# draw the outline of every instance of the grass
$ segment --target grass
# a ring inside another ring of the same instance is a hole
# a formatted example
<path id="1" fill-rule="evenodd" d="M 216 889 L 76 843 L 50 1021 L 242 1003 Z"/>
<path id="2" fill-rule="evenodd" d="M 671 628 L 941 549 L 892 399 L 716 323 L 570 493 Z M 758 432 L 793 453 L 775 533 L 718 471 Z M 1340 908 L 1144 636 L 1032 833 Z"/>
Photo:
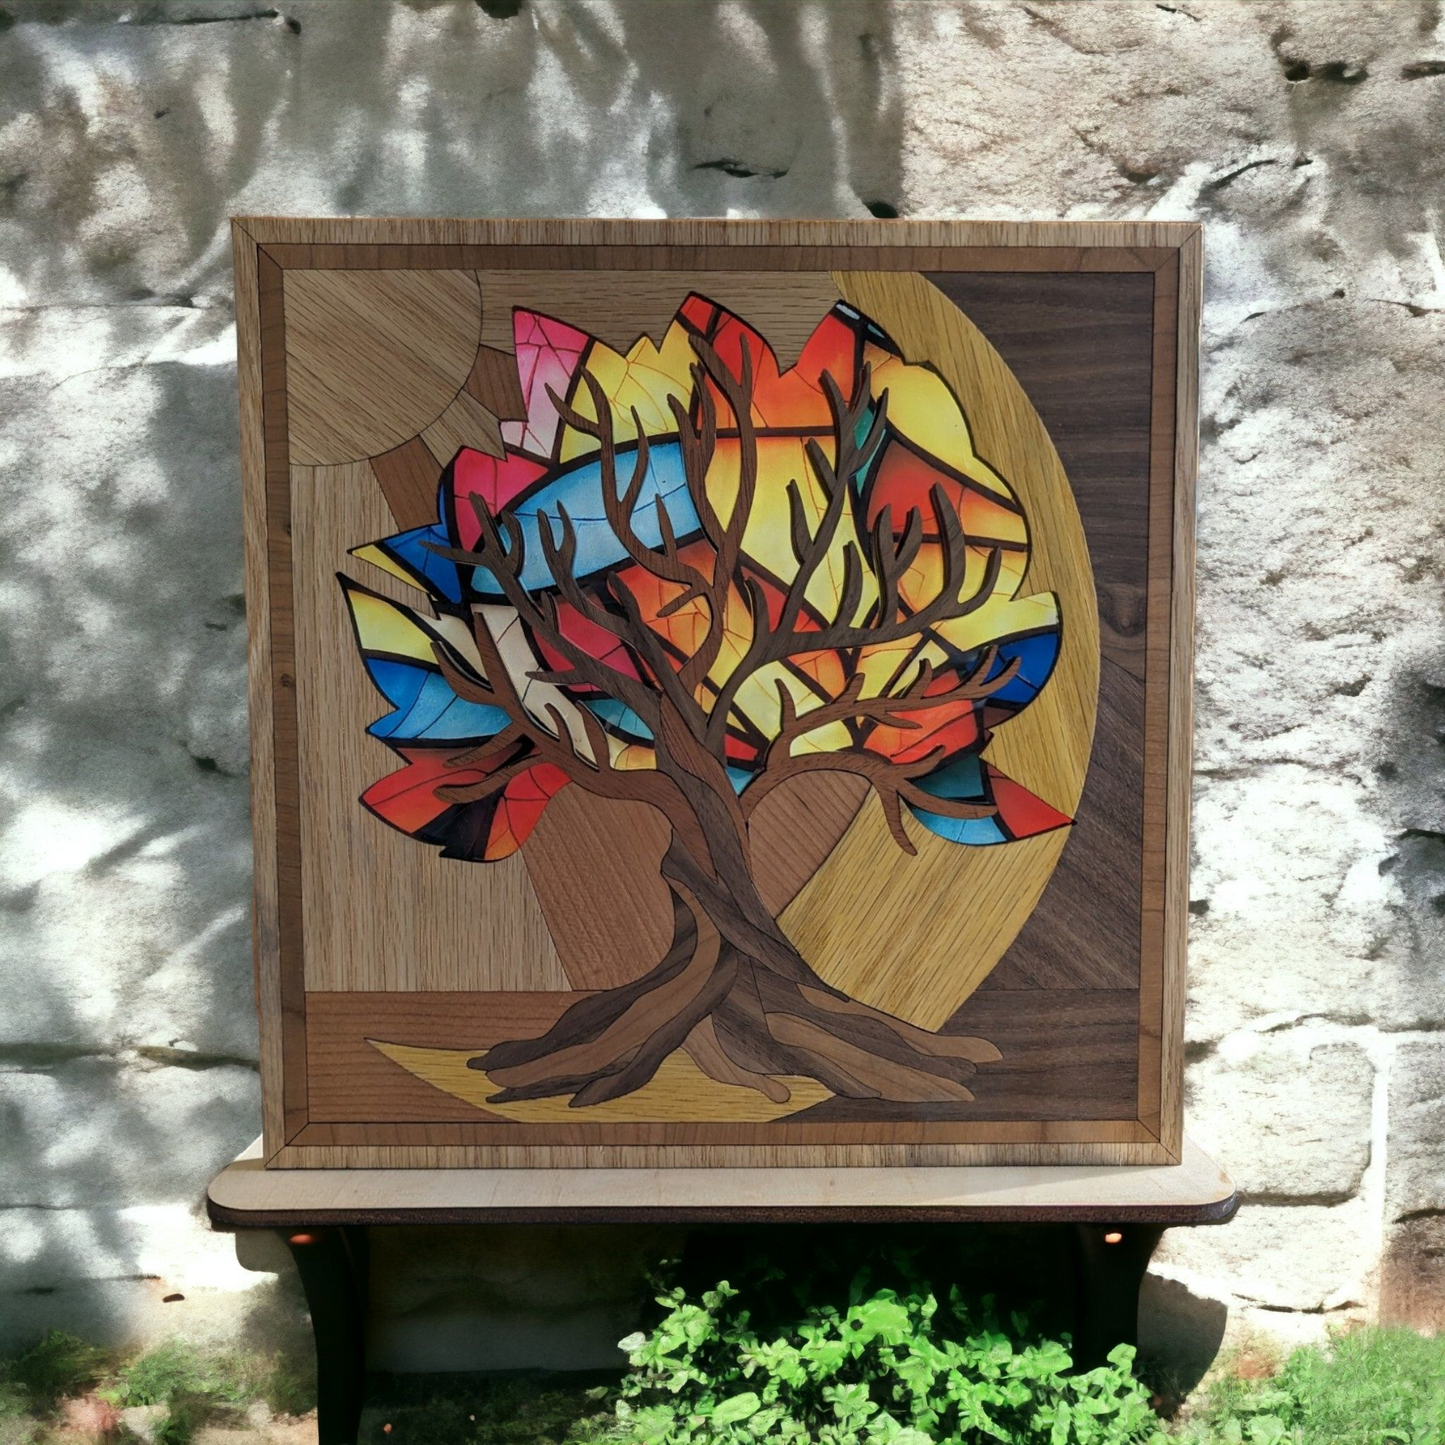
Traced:
<path id="1" fill-rule="evenodd" d="M 156 1445 L 185 1445 L 202 1422 L 233 1420 L 255 1401 L 264 1401 L 275 1414 L 304 1414 L 314 1406 L 314 1382 L 308 1373 L 280 1357 L 233 1352 L 203 1353 L 180 1341 L 168 1341 L 142 1354 L 120 1355 L 104 1351 L 63 1332 L 50 1332 L 24 1353 L 0 1363 L 0 1445 L 44 1445 L 57 1431 L 64 1401 L 92 1394 L 120 1409 L 138 1405 L 165 1405 L 167 1414 L 156 1435 Z"/>
<path id="2" fill-rule="evenodd" d="M 1445 1337 L 1426 1337 L 1404 1329 L 1366 1328 L 1335 1334 L 1326 1345 L 1300 1348 L 1283 1360 L 1267 1345 L 1246 1346 L 1223 1357 L 1168 1431 L 1180 1445 L 1445 1445 Z M 50 1333 L 24 1354 L 0 1363 L 0 1445 L 44 1445 L 55 1436 L 63 1401 L 92 1392 L 118 1405 L 161 1404 L 168 1408 L 157 1445 L 184 1445 L 203 1421 L 234 1422 L 250 1403 L 263 1399 L 276 1414 L 304 1414 L 314 1402 L 314 1385 L 281 1357 L 200 1352 L 175 1340 L 131 1357 L 117 1357 L 64 1333 Z M 614 1423 L 609 1396 L 619 1374 L 532 1374 L 487 1377 L 446 1375 L 375 1377 L 363 1424 L 364 1445 L 625 1445 L 625 1436 Z"/>
<path id="3" fill-rule="evenodd" d="M 1428 1337 L 1400 1328 L 1365 1328 L 1333 1334 L 1327 1346 L 1302 1346 L 1281 1363 L 1259 1347 L 1238 1350 L 1222 1362 L 1188 1406 L 1177 1432 L 1183 1445 L 1445 1445 L 1445 1336 Z"/>
<path id="4" fill-rule="evenodd" d="M 53 1413 L 62 1399 L 80 1394 L 106 1376 L 112 1362 L 106 1352 L 66 1333 L 52 1331 L 25 1353 L 0 1364 L 0 1419 L 16 1419 L 28 1416 L 42 1417 Z"/>

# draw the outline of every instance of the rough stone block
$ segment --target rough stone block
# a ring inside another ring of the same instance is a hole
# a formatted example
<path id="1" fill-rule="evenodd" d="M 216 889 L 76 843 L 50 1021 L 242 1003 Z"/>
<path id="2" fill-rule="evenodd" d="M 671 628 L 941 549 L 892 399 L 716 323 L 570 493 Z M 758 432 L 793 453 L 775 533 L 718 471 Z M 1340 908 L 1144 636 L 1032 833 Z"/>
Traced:
<path id="1" fill-rule="evenodd" d="M 237 1265 L 228 1239 L 212 1232 L 190 1207 L 179 1204 L 156 1204 L 123 1209 L 13 1208 L 4 1211 L 6 1226 L 0 1237 L 0 1353 L 21 1348 L 46 1328 L 64 1329 L 102 1345 L 127 1345 L 176 1333 L 203 1343 L 232 1342 L 245 1337 L 249 1310 L 245 1292 L 255 1290 L 256 1306 L 265 1308 L 276 1289 Z M 295 1302 L 288 1301 L 288 1314 L 295 1317 Z"/>
<path id="2" fill-rule="evenodd" d="M 479 1370 L 540 1366 L 554 1368 L 608 1368 L 623 1363 L 616 1342 L 636 1327 L 646 1290 L 643 1272 L 660 1258 L 678 1252 L 682 1236 L 679 1230 L 494 1226 L 485 1229 L 441 1228 L 372 1230 L 372 1303 L 370 1347 L 382 1367 L 401 1370 Z"/>
<path id="3" fill-rule="evenodd" d="M 1390 1081 L 1389 1134 L 1387 1149 L 1386 1192 L 1387 1216 L 1394 1224 L 1431 1215 L 1445 1215 L 1445 1037 L 1402 1043 L 1393 1057 Z"/>
<path id="4" fill-rule="evenodd" d="M 1336 1206 L 1244 1206 L 1233 1220 L 1222 1226 L 1168 1231 L 1154 1259 L 1162 1274 L 1183 1279 L 1196 1292 L 1285 1312 L 1329 1312 L 1357 1306 L 1369 1299 L 1368 1280 L 1378 1248 L 1376 1228 L 1370 1212 L 1360 1199 Z"/>
<path id="5" fill-rule="evenodd" d="M 1413 1217 L 1388 1228 L 1381 1272 L 1379 1299 L 1379 1316 L 1382 1322 L 1431 1331 L 1445 1330 L 1445 1212 Z"/>
<path id="6" fill-rule="evenodd" d="M 1374 1070 L 1366 1051 L 1352 1043 L 1314 1043 L 1285 1034 L 1244 1040 L 1251 1050 L 1220 1049 L 1192 1066 L 1187 1075 L 1186 1108 L 1199 1143 L 1229 1171 L 1243 1200 L 1257 1203 L 1340 1204 L 1356 1194 L 1371 1157 L 1371 1116 Z"/>
<path id="7" fill-rule="evenodd" d="M 1384 1319 L 1428 1329 L 1445 1328 L 1445 1145 L 1445 1039 L 1433 1038 L 1401 1044 L 1393 1059 L 1390 1089 L 1390 1130 L 1386 1158 L 1386 1234 L 1380 1286 L 1380 1313 Z"/>
<path id="8" fill-rule="evenodd" d="M 0 1204 L 10 1209 L 87 1210 L 161 1204 L 176 1199 L 179 1180 L 191 1181 L 194 1194 L 253 1138 L 259 1109 L 259 1080 L 254 1069 L 240 1064 L 200 1068 L 151 1063 L 137 1056 L 66 1055 L 66 1051 L 33 1046 L 29 1063 L 0 1072 L 0 1115 L 5 1121 L 6 1149 L 0 1159 Z"/>

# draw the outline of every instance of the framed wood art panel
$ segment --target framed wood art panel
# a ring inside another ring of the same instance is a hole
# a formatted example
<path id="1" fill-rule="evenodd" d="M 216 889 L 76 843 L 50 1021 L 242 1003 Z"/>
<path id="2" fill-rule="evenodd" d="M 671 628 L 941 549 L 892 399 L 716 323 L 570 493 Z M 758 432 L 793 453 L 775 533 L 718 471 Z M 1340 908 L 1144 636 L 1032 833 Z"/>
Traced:
<path id="1" fill-rule="evenodd" d="M 1180 223 L 488 221 L 242 218 L 234 222 L 244 475 L 265 1158 L 271 1167 L 818 1166 L 1025 1162 L 1167 1163 L 1179 1159 L 1189 795 L 1193 513 L 1200 266 L 1199 227 Z"/>

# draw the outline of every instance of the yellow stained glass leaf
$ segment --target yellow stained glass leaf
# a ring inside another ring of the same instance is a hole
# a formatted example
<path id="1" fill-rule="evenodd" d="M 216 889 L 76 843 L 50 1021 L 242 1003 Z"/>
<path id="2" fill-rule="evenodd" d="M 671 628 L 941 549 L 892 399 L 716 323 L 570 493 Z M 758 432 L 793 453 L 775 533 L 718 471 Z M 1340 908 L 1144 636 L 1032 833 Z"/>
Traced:
<path id="1" fill-rule="evenodd" d="M 410 586 L 419 590 L 425 590 L 415 577 L 381 549 L 373 544 L 369 544 L 351 550 L 350 555 L 367 562 L 377 567 Z"/>
<path id="2" fill-rule="evenodd" d="M 978 610 L 964 617 L 937 624 L 934 630 L 952 646 L 961 651 L 970 651 L 1003 637 L 1057 627 L 1059 620 L 1057 597 L 1050 592 L 1018 598 L 1009 598 L 996 594 Z"/>
<path id="3" fill-rule="evenodd" d="M 900 358 L 868 345 L 864 356 L 872 363 L 871 390 L 875 398 L 888 391 L 887 413 L 891 425 L 919 448 L 989 490 L 1012 501 L 1012 492 L 1002 478 L 978 457 L 965 419 L 945 381 L 929 368 L 907 364 Z"/>

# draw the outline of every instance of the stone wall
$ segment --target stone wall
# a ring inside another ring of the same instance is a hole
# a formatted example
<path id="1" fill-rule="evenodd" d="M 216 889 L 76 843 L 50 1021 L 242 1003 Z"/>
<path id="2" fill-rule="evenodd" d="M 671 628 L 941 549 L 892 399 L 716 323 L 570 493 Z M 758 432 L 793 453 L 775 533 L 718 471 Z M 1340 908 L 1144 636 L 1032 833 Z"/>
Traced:
<path id="1" fill-rule="evenodd" d="M 290 0 L 0 0 L 0 999 L 0 1348 L 52 1323 L 119 1340 L 183 1331 L 269 1338 L 298 1312 L 289 1282 L 243 1270 L 197 1209 L 205 1179 L 258 1129 L 250 973 L 244 643 L 228 216 L 231 212 L 1203 218 L 1207 252 L 1189 1100 L 1191 1127 L 1234 1171 L 1248 1203 L 1228 1228 L 1172 1236 L 1157 1264 L 1146 1324 L 1207 1354 L 1226 1319 L 1297 1331 L 1356 1314 L 1445 1324 L 1445 1044 L 1441 602 L 1445 269 L 1437 240 L 1444 190 L 1445 42 L 1437 3 L 982 0 L 977 3 L 562 3 L 558 0 Z M 581 1270 L 605 1342 L 629 1265 L 560 1238 L 534 1245 L 548 1285 L 530 1289 L 538 1341 L 582 1300 L 566 1276 Z M 512 1279 L 427 1258 L 393 1287 L 403 1314 L 494 1309 L 522 1294 Z"/>

